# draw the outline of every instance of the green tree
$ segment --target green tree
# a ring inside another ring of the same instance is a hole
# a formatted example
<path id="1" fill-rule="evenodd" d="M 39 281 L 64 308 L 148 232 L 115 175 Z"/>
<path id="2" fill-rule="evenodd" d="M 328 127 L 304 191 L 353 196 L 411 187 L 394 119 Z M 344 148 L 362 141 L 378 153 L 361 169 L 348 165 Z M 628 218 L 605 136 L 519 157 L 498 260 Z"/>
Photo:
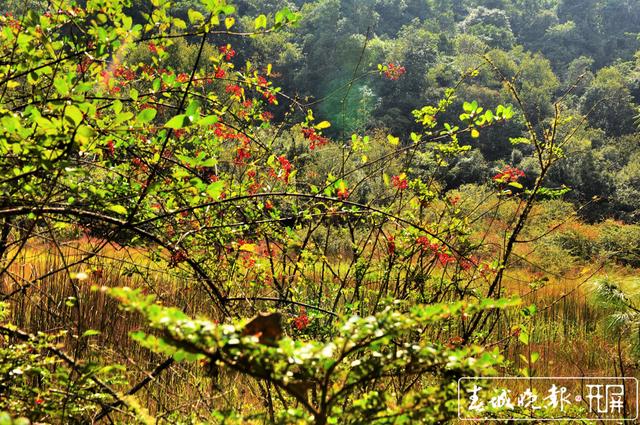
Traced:
<path id="1" fill-rule="evenodd" d="M 514 45 L 515 39 L 508 16 L 504 10 L 480 6 L 471 9 L 468 15 L 459 25 L 461 32 L 476 35 L 492 47 L 508 50 Z"/>
<path id="2" fill-rule="evenodd" d="M 585 92 L 581 100 L 581 112 L 588 115 L 591 125 L 603 129 L 608 134 L 616 136 L 630 133 L 634 131 L 633 119 L 636 109 L 624 76 L 618 67 L 607 67 L 598 71 L 594 79 Z"/>

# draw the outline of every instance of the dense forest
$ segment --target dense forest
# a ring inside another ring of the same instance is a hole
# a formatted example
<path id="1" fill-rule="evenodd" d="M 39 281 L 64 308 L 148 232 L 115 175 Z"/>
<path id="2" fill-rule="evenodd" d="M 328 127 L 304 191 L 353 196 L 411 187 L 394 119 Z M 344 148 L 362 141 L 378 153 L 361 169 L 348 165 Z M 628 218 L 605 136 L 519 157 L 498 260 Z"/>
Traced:
<path id="1" fill-rule="evenodd" d="M 508 78 L 515 78 L 529 118 L 536 125 L 553 116 L 553 103 L 563 97 L 564 114 L 587 118 L 588 123 L 568 153 L 568 159 L 555 169 L 546 184 L 550 187 L 570 187 L 569 197 L 579 205 L 597 196 L 599 201 L 582 212 L 589 221 L 612 217 L 636 222 L 639 205 L 638 147 L 634 122 L 640 100 L 640 59 L 636 54 L 639 50 L 640 9 L 637 1 L 489 0 L 432 1 L 422 0 L 384 1 L 309 1 L 237 2 L 239 14 L 246 16 L 244 27 L 251 28 L 254 16 L 287 7 L 300 11 L 303 18 L 298 26 L 272 35 L 247 40 L 239 46 L 239 60 L 273 64 L 274 70 L 282 75 L 275 80 L 285 93 L 314 108 L 334 125 L 328 135 L 338 138 L 373 129 L 384 129 L 396 135 L 406 135 L 419 128 L 410 115 L 412 110 L 440 101 L 446 89 L 457 85 L 461 74 L 480 65 L 479 57 L 486 53 Z M 442 177 L 451 188 L 467 183 L 479 183 L 493 175 L 495 168 L 507 163 L 525 170 L 535 167 L 528 159 L 530 148 L 512 144 L 509 139 L 521 136 L 525 125 L 522 120 L 515 120 L 497 130 L 484 133 L 476 141 L 468 137 L 460 139 L 475 150 L 451 163 Z M 456 105 L 475 100 L 488 109 L 511 100 L 500 81 L 491 71 L 482 70 L 478 76 L 458 85 Z M 375 67 L 379 63 L 403 66 L 403 77 L 393 81 L 376 78 Z M 181 1 L 175 4 L 176 13 L 186 16 L 186 10 L 197 6 L 196 2 Z M 443 114 L 443 121 L 455 120 L 455 106 L 449 115 Z M 423 167 L 415 172 L 431 173 L 435 170 Z"/>
<path id="2" fill-rule="evenodd" d="M 406 424 L 485 423 L 489 421 L 631 421 L 638 417 L 640 350 L 640 0 L 6 0 L 0 3 L 0 424 Z"/>
<path id="3" fill-rule="evenodd" d="M 473 79 L 459 82 L 461 74 L 480 65 L 478 57 L 487 53 L 507 78 L 515 78 L 530 119 L 535 125 L 551 118 L 554 102 L 561 98 L 569 116 L 587 117 L 587 123 L 569 152 L 568 159 L 552 171 L 546 185 L 557 188 L 564 185 L 571 189 L 567 197 L 580 205 L 597 197 L 597 201 L 580 213 L 589 221 L 612 217 L 632 222 L 638 221 L 639 198 L 638 149 L 634 121 L 640 100 L 640 67 L 639 48 L 640 11 L 637 1 L 555 0 L 482 1 L 478 0 L 326 1 L 238 1 L 239 27 L 252 30 L 255 16 L 272 13 L 286 7 L 300 12 L 302 18 L 298 25 L 264 36 L 239 40 L 235 46 L 238 62 L 271 63 L 277 76 L 273 82 L 302 106 L 313 106 L 317 113 L 333 124 L 327 135 L 343 139 L 353 133 L 382 129 L 397 135 L 406 135 L 419 128 L 410 115 L 414 109 L 438 102 L 448 88 L 458 85 L 456 103 L 474 100 L 489 108 L 511 100 L 496 75 L 486 69 Z M 505 162 L 527 171 L 536 166 L 528 160 L 530 149 L 510 143 L 510 139 L 520 137 L 525 125 L 521 120 L 515 120 L 497 130 L 484 133 L 476 140 L 466 137 L 461 140 L 474 147 L 473 151 L 455 161 L 445 170 L 437 170 L 450 188 L 483 181 Z M 175 46 L 168 64 L 179 70 L 187 70 L 193 49 L 181 49 L 194 40 L 187 39 Z M 381 64 L 399 64 L 403 70 L 402 78 L 392 81 L 376 78 L 376 65 Z M 175 1 L 170 10 L 177 16 L 187 20 L 188 9 L 203 9 L 198 1 Z M 155 7 L 151 1 L 137 1 L 126 11 L 140 20 Z M 20 11 L 39 3 L 9 1 L 5 11 Z M 275 113 L 281 121 L 292 104 L 283 101 Z M 443 114 L 445 121 L 455 119 L 453 107 L 451 115 Z M 222 36 L 211 40 L 215 44 L 226 42 Z M 434 173 L 427 166 L 415 172 Z M 143 52 L 131 52 L 136 61 Z"/>

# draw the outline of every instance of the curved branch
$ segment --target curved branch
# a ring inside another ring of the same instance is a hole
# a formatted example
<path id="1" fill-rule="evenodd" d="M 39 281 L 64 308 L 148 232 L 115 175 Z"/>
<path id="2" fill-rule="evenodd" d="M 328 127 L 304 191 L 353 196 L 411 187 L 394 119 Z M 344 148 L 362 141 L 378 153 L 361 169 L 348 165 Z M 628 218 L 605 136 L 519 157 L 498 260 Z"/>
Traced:
<path id="1" fill-rule="evenodd" d="M 27 215 L 32 212 L 37 212 L 40 214 L 59 214 L 91 219 L 118 226 L 122 229 L 130 230 L 149 241 L 154 243 L 166 249 L 171 253 L 175 253 L 176 249 L 157 236 L 139 227 L 124 220 L 119 219 L 103 214 L 95 212 L 66 207 L 34 207 L 23 206 L 0 210 L 0 217 L 9 217 Z M 185 261 L 204 282 L 215 298 L 219 307 L 225 316 L 231 316 L 225 305 L 226 298 L 205 271 L 200 264 L 188 257 Z"/>

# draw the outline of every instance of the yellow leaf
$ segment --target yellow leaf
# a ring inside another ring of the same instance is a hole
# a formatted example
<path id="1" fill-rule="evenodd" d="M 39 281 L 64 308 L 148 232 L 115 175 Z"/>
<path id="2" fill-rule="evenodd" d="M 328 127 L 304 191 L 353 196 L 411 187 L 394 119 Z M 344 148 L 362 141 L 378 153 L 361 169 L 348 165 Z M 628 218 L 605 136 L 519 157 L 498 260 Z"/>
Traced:
<path id="1" fill-rule="evenodd" d="M 327 121 L 323 121 L 319 123 L 314 127 L 319 130 L 325 129 L 330 127 L 332 125 Z"/>
<path id="2" fill-rule="evenodd" d="M 252 252 L 256 252 L 257 249 L 257 245 L 256 244 L 252 244 L 246 243 L 248 244 L 242 244 L 239 248 L 240 251 Z"/>
<path id="3" fill-rule="evenodd" d="M 472 129 L 471 132 L 471 137 L 474 138 L 478 138 L 480 135 L 479 131 L 476 129 Z"/>
<path id="4" fill-rule="evenodd" d="M 227 17 L 225 20 L 225 25 L 227 30 L 231 28 L 235 23 L 235 18 L 231 17 Z"/>
<path id="5" fill-rule="evenodd" d="M 423 117 L 422 124 L 426 126 L 430 126 L 435 123 L 435 117 L 431 115 L 425 114 Z"/>
<path id="6" fill-rule="evenodd" d="M 398 145 L 400 141 L 401 140 L 397 137 L 392 136 L 394 135 L 388 135 L 387 138 L 390 144 L 394 146 Z"/>

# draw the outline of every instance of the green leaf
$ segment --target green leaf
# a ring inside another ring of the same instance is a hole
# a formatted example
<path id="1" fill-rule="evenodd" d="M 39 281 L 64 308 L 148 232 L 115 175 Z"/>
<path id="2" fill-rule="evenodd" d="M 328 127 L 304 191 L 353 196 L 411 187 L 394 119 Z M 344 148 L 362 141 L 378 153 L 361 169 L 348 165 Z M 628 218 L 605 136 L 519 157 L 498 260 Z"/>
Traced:
<path id="1" fill-rule="evenodd" d="M 192 100 L 194 101 L 191 101 L 184 114 L 188 116 L 190 120 L 193 120 L 193 117 L 197 115 L 199 110 L 200 106 L 199 102 L 196 100 Z"/>
<path id="2" fill-rule="evenodd" d="M 484 118 L 486 122 L 492 122 L 494 118 L 494 115 L 492 111 L 491 110 L 487 110 L 484 115 Z"/>
<path id="3" fill-rule="evenodd" d="M 463 105 L 463 110 L 468 113 L 472 113 L 477 111 L 478 107 L 478 105 L 477 101 L 474 101 L 470 103 L 468 102 L 464 102 Z"/>
<path id="4" fill-rule="evenodd" d="M 399 138 L 392 135 L 387 135 L 387 139 L 392 146 L 396 146 L 399 144 L 400 140 Z"/>
<path id="5" fill-rule="evenodd" d="M 209 116 L 205 116 L 198 120 L 197 124 L 203 126 L 207 126 L 212 125 L 218 122 L 219 118 L 215 115 L 207 115 Z"/>
<path id="6" fill-rule="evenodd" d="M 56 78 L 54 81 L 54 85 L 56 89 L 59 94 L 65 96 L 69 95 L 69 87 L 66 81 L 60 78 Z"/>
<path id="7" fill-rule="evenodd" d="M 204 18 L 203 14 L 199 12 L 192 9 L 188 9 L 188 15 L 189 21 L 193 24 L 200 23 L 198 22 L 203 22 L 205 18 Z"/>
<path id="8" fill-rule="evenodd" d="M 216 164 L 217 166 L 218 160 L 215 158 L 210 158 L 208 159 L 203 161 L 198 164 L 202 167 L 214 167 Z"/>
<path id="9" fill-rule="evenodd" d="M 73 105 L 70 105 L 66 107 L 65 112 L 65 118 L 66 118 L 73 124 L 77 126 L 78 125 L 82 122 L 83 118 L 83 114 L 77 107 Z"/>
<path id="10" fill-rule="evenodd" d="M 178 18 L 174 18 L 173 20 L 173 24 L 176 28 L 181 29 L 183 30 L 187 28 L 187 26 L 184 20 Z"/>
<path id="11" fill-rule="evenodd" d="M 108 210 L 112 211 L 120 215 L 125 215 L 127 214 L 127 210 L 124 206 L 120 205 L 112 205 L 108 207 Z"/>
<path id="12" fill-rule="evenodd" d="M 288 21 L 289 22 L 295 23 L 299 16 L 292 12 L 289 8 L 285 7 L 276 13 L 275 18 L 275 22 L 277 26 L 281 26 L 283 24 Z"/>
<path id="13" fill-rule="evenodd" d="M 197 159 L 186 155 L 176 154 L 176 157 L 182 161 L 187 165 L 191 167 L 193 167 L 197 166 Z"/>
<path id="14" fill-rule="evenodd" d="M 85 337 L 89 337 L 101 334 L 101 332 L 97 330 L 90 329 L 86 331 L 82 334 L 83 339 Z"/>
<path id="15" fill-rule="evenodd" d="M 206 192 L 212 199 L 218 199 L 219 197 L 223 191 L 224 187 L 224 182 L 220 181 L 216 181 L 208 185 Z"/>
<path id="16" fill-rule="evenodd" d="M 87 143 L 90 139 L 91 138 L 97 134 L 95 130 L 94 129 L 90 127 L 85 125 L 81 125 L 76 132 L 76 139 L 82 143 Z"/>
<path id="17" fill-rule="evenodd" d="M 146 108 L 139 113 L 136 118 L 136 122 L 143 124 L 147 123 L 153 120 L 157 114 L 157 110 L 152 108 Z"/>
<path id="18" fill-rule="evenodd" d="M 255 18 L 254 22 L 255 30 L 258 30 L 262 28 L 266 28 L 267 24 L 267 17 L 263 14 L 262 14 Z"/>
<path id="19" fill-rule="evenodd" d="M 116 115 L 113 122 L 112 121 L 112 126 L 117 126 L 129 120 L 133 117 L 133 113 L 131 112 L 123 112 Z"/>
<path id="20" fill-rule="evenodd" d="M 126 30 L 130 30 L 132 26 L 133 21 L 132 17 L 125 15 L 122 17 L 123 27 Z"/>
<path id="21" fill-rule="evenodd" d="M 220 7 L 220 11 L 224 14 L 226 15 L 230 15 L 236 12 L 235 6 L 231 5 L 225 5 Z M 225 3 L 223 2 L 217 2 L 220 3 Z"/>
<path id="22" fill-rule="evenodd" d="M 180 129 L 189 124 L 189 120 L 187 116 L 188 115 L 181 114 L 175 116 L 166 123 L 164 127 L 174 129 Z"/>
<path id="23" fill-rule="evenodd" d="M 180 362 L 184 360 L 186 358 L 187 354 L 187 353 L 182 350 L 177 350 L 173 355 L 173 357 L 176 362 Z"/>
<path id="24" fill-rule="evenodd" d="M 529 336 L 526 330 L 522 329 L 519 335 L 519 341 L 526 345 L 530 344 L 529 343 Z"/>
<path id="25" fill-rule="evenodd" d="M 540 355 L 538 352 L 532 352 L 530 358 L 531 356 L 531 364 L 533 364 L 539 359 Z"/>
<path id="26" fill-rule="evenodd" d="M 113 103 L 112 107 L 113 111 L 115 114 L 119 114 L 122 110 L 123 106 L 122 102 L 118 99 L 116 99 Z"/>
<path id="27" fill-rule="evenodd" d="M 0 425 L 12 425 L 12 420 L 10 416 L 7 412 L 0 412 Z"/>

